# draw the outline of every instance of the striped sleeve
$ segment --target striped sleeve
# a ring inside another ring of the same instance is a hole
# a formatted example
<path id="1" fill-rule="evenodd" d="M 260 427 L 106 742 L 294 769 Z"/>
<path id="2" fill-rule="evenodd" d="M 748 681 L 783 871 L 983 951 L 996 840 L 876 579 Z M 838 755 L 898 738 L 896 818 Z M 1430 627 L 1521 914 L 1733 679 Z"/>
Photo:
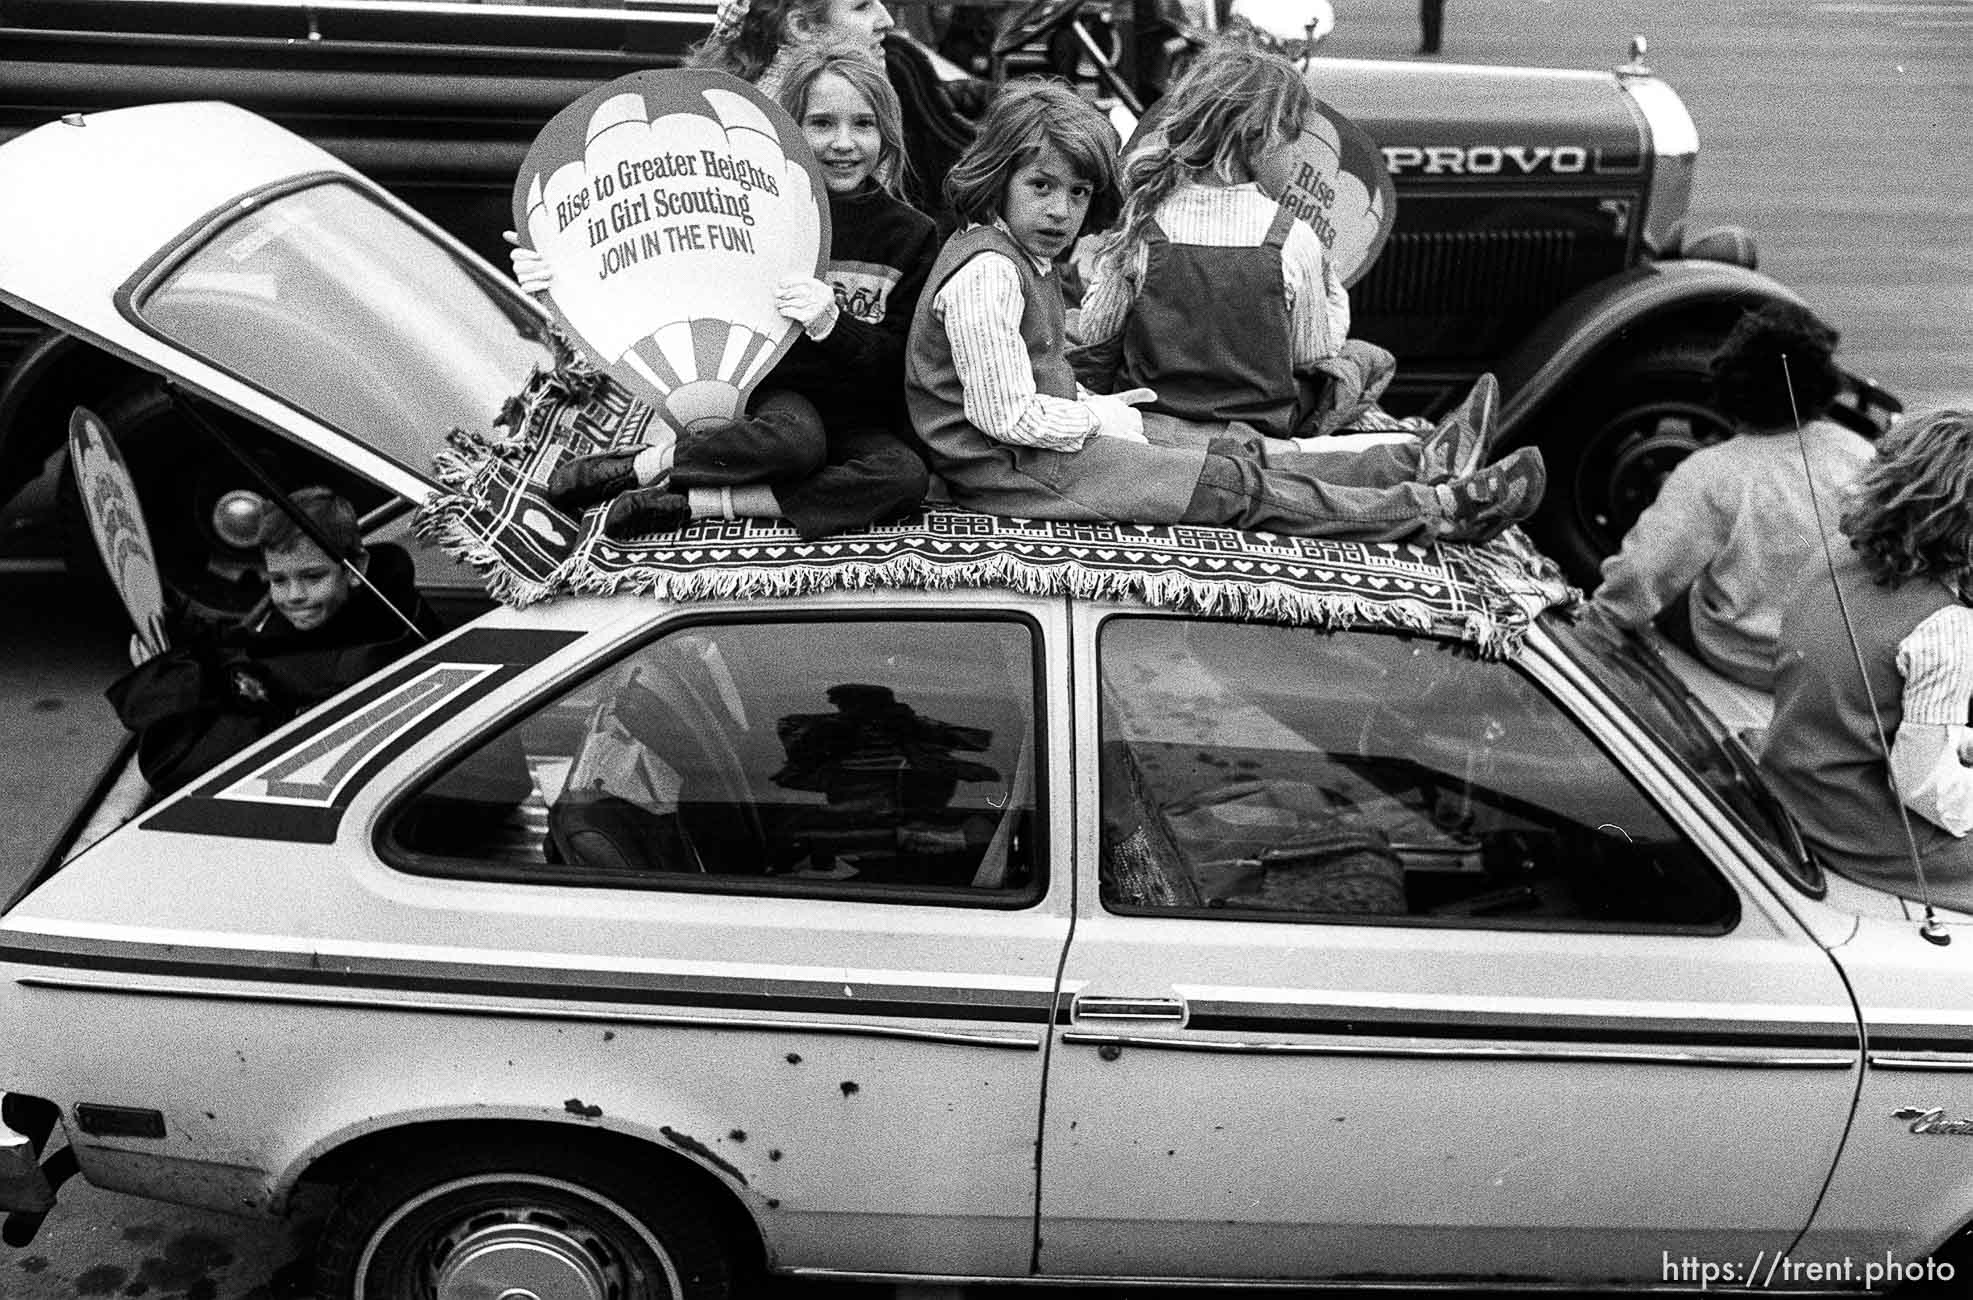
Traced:
<path id="1" fill-rule="evenodd" d="M 1958 837 L 1973 831 L 1973 773 L 1962 756 L 1973 747 L 1973 727 L 1969 727 L 1969 707 L 1973 705 L 1973 609 L 1953 605 L 1924 620 L 1898 647 L 1897 666 L 1904 678 L 1903 717 L 1892 745 L 1891 765 L 1903 800 L 1913 811 Z"/>
<path id="2" fill-rule="evenodd" d="M 1904 679 L 1903 704 L 1904 720 L 1947 725 L 1967 726 L 1969 701 L 1973 701 L 1973 608 L 1954 605 L 1941 610 L 1925 619 L 1899 644 L 1896 664 Z"/>
<path id="3" fill-rule="evenodd" d="M 1023 301 L 1019 272 L 1003 255 L 987 253 L 972 258 L 949 278 L 934 299 L 934 311 L 945 328 L 962 388 L 965 413 L 971 423 L 995 441 L 1062 451 L 1079 451 L 1096 427 L 1095 412 L 1078 400 L 1057 398 L 1038 392 L 1020 329 Z"/>
<path id="4" fill-rule="evenodd" d="M 1296 369 L 1300 372 L 1319 361 L 1337 356 L 1348 333 L 1350 321 L 1349 299 L 1320 239 L 1301 221 L 1294 222 L 1282 250 Z"/>

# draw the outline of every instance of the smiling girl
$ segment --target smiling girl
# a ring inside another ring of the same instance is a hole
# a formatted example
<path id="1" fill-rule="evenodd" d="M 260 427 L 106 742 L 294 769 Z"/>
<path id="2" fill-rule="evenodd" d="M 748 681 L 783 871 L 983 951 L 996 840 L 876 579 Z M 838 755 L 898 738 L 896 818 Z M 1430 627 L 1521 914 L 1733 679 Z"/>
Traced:
<path id="1" fill-rule="evenodd" d="M 571 513 L 610 501 L 602 528 L 613 539 L 671 530 L 696 517 L 780 517 L 806 538 L 858 528 L 912 509 L 923 499 L 928 481 L 922 460 L 899 434 L 909 426 L 901 398 L 906 333 L 938 246 L 933 222 L 898 196 L 899 178 L 905 173 L 900 105 L 882 70 L 860 46 L 809 42 L 787 60 L 779 101 L 798 121 L 821 166 L 830 204 L 832 248 L 821 279 L 791 276 L 776 287 L 776 309 L 803 327 L 790 350 L 762 380 L 745 418 L 679 436 L 663 430 L 654 444 L 576 458 L 558 465 L 546 486 L 550 502 Z M 534 293 L 550 287 L 553 273 L 540 255 L 517 247 L 512 260 L 523 287 Z"/>
<path id="2" fill-rule="evenodd" d="M 974 142 L 946 179 L 947 197 L 967 225 L 942 249 L 918 306 L 906 359 L 907 400 L 914 426 L 957 502 L 987 512 L 1021 517 L 1149 523 L 1205 523 L 1292 534 L 1370 539 L 1485 540 L 1533 512 L 1544 485 L 1539 452 L 1527 448 L 1484 470 L 1444 482 L 1393 481 L 1385 468 L 1347 453 L 1286 452 L 1279 441 L 1259 448 L 1247 427 L 1137 410 L 1157 395 L 1147 387 L 1094 395 L 1077 384 L 1064 348 L 1065 309 L 1055 265 L 1084 231 L 1105 228 L 1119 207 L 1115 133 L 1096 109 L 1060 83 L 1011 82 L 995 100 Z M 1434 460 L 1461 465 L 1477 456 L 1477 446 L 1435 447 Z M 1455 425 L 1444 436 L 1456 443 L 1473 432 Z"/>

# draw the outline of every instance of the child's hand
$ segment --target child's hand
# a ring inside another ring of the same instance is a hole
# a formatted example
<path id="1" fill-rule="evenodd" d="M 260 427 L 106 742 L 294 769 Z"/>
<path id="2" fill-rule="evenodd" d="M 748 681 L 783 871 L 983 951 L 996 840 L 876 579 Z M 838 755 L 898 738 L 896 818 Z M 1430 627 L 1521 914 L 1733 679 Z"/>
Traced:
<path id="1" fill-rule="evenodd" d="M 1090 394 L 1083 399 L 1095 413 L 1098 421 L 1095 435 L 1119 438 L 1139 443 L 1148 443 L 1143 431 L 1142 415 L 1135 408 L 1156 399 L 1156 393 L 1153 389 L 1138 387 L 1112 395 Z"/>
<path id="2" fill-rule="evenodd" d="M 818 339 L 825 337 L 833 328 L 840 311 L 832 287 L 817 279 L 804 277 L 786 277 L 777 284 L 775 294 L 776 310 L 784 317 L 798 322 L 810 337 Z"/>
<path id="3" fill-rule="evenodd" d="M 510 256 L 513 271 L 522 289 L 531 294 L 543 293 L 551 290 L 553 279 L 553 269 L 547 259 L 536 251 L 521 245 L 517 233 L 511 230 L 503 232 L 503 237 L 513 247 Z"/>

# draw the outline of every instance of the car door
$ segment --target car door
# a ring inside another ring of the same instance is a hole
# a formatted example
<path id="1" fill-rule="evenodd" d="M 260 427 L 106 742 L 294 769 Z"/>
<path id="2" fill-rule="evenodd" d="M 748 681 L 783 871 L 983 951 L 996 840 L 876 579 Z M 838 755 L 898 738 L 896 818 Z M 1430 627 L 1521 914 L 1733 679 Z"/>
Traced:
<path id="1" fill-rule="evenodd" d="M 546 862 L 514 863 L 473 843 L 485 819 L 457 812 L 483 778 L 469 759 L 431 781 L 398 812 L 389 853 L 402 871 L 452 878 L 505 876 L 508 890 L 544 895 L 529 944 L 563 958 L 576 974 L 546 977 L 551 1003 L 645 1002 L 650 1020 L 623 1024 L 595 1071 L 622 1084 L 615 1101 L 583 1097 L 653 1130 L 685 1132 L 756 1208 L 772 1262 L 789 1268 L 1018 1274 L 1028 1267 L 1042 1052 L 1068 920 L 1069 878 L 1052 870 L 1046 771 L 1062 758 L 1043 699 L 1067 674 L 1042 668 L 1065 626 L 1060 602 L 1009 603 L 967 592 L 927 609 L 915 601 L 825 600 L 796 611 L 778 603 L 683 612 L 637 640 L 479 751 L 525 751 L 547 806 Z M 611 896 L 608 924 L 560 924 L 562 899 L 600 890 Z M 472 918 L 498 953 L 506 930 L 491 910 Z M 488 909 L 513 908 L 489 892 Z"/>
<path id="2" fill-rule="evenodd" d="M 1081 612 L 1076 627 L 1082 734 L 1098 748 L 1080 772 L 1083 846 L 1099 865 L 1082 891 L 1062 989 L 1070 1011 L 1050 1058 L 1043 1150 L 1040 1267 L 1050 1275 L 1680 1280 L 1681 1260 L 1745 1261 L 1786 1248 L 1808 1220 L 1842 1138 L 1858 1077 L 1854 1012 L 1829 958 L 1737 867 L 1715 821 L 1699 817 L 1608 715 L 1596 717 L 1578 690 L 1538 654 L 1499 663 L 1430 637 Z"/>

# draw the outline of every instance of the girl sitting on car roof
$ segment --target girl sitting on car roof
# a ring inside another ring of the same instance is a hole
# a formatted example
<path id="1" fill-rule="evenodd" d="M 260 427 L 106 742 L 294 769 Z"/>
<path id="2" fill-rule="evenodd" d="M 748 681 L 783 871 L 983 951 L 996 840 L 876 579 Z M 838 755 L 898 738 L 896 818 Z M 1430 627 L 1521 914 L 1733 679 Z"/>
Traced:
<path id="1" fill-rule="evenodd" d="M 678 435 L 653 421 L 661 436 L 651 445 L 607 451 L 566 461 L 553 470 L 546 489 L 550 502 L 572 514 L 607 502 L 602 531 L 616 540 L 678 529 L 694 517 L 783 517 L 806 539 L 859 528 L 913 509 L 924 499 L 929 479 L 917 452 L 898 435 L 907 426 L 901 395 L 904 350 L 910 321 L 938 246 L 933 221 L 902 200 L 898 179 L 904 172 L 900 105 L 882 70 L 856 47 L 810 41 L 783 60 L 781 103 L 797 120 L 821 164 L 830 204 L 831 248 L 823 279 L 792 277 L 777 286 L 777 310 L 803 327 L 792 348 L 764 377 L 741 419 Z M 516 248 L 511 256 L 518 279 L 532 293 L 552 286 L 552 268 L 533 250 Z"/>
<path id="2" fill-rule="evenodd" d="M 1396 369 L 1388 350 L 1350 337 L 1350 298 L 1320 236 L 1257 183 L 1264 160 L 1301 137 L 1318 106 L 1300 72 L 1289 60 L 1239 37 L 1225 37 L 1204 52 L 1160 104 L 1146 143 L 1127 158 L 1121 181 L 1124 198 L 1119 224 L 1094 259 L 1091 282 L 1073 327 L 1078 346 L 1070 354 L 1080 380 L 1098 391 L 1142 386 L 1158 392 L 1148 409 L 1197 420 L 1238 420 L 1262 435 L 1283 438 L 1350 431 L 1423 432 L 1427 425 L 1391 418 L 1376 403 Z M 1491 436 L 1495 385 L 1486 375 L 1459 414 Z M 1402 454 L 1415 455 L 1415 444 L 1401 439 Z"/>

